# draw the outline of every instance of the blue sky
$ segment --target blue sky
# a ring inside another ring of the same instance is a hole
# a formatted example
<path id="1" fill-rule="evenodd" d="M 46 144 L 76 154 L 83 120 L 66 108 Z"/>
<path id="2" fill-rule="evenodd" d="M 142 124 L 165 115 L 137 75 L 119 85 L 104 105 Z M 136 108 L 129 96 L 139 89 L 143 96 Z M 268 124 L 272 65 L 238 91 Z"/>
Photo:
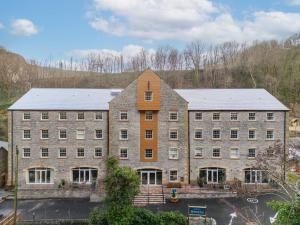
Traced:
<path id="1" fill-rule="evenodd" d="M 258 40 L 278 39 L 280 40 L 300 31 L 300 0 L 284 0 L 280 1 L 262 0 L 247 1 L 237 0 L 220 0 L 216 1 L 204 0 L 21 0 L 0 0 L 0 45 L 11 51 L 19 53 L 28 59 L 49 60 L 67 59 L 71 56 L 78 57 L 84 56 L 90 51 L 104 51 L 121 52 L 125 54 L 133 54 L 141 48 L 154 49 L 159 46 L 169 44 L 181 49 L 189 42 L 196 39 L 209 43 L 216 44 L 226 41 L 235 40 L 239 42 Z"/>

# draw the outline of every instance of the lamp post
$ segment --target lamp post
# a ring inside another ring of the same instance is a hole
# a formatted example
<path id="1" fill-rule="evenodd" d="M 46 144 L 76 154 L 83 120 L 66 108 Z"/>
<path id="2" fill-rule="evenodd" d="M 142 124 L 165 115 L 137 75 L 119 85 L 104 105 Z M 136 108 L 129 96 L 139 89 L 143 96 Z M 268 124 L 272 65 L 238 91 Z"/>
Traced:
<path id="1" fill-rule="evenodd" d="M 15 180 L 14 184 L 15 182 L 14 197 L 14 225 L 16 225 L 17 217 L 17 202 L 18 198 L 17 200 L 18 186 L 18 171 L 19 157 L 19 153 L 18 146 L 16 146 L 16 157 L 15 176 Z"/>

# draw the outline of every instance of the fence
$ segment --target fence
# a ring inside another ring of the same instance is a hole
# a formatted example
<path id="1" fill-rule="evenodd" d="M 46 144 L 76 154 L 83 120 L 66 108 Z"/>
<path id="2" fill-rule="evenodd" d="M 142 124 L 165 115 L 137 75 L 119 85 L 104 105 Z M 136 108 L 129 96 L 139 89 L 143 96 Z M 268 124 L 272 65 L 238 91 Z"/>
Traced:
<path id="1" fill-rule="evenodd" d="M 26 220 L 20 221 L 16 224 L 19 225 L 88 225 L 88 220 L 84 219 L 73 219 L 71 220 L 67 219 L 65 220 L 35 220 L 37 221 L 30 220 Z"/>

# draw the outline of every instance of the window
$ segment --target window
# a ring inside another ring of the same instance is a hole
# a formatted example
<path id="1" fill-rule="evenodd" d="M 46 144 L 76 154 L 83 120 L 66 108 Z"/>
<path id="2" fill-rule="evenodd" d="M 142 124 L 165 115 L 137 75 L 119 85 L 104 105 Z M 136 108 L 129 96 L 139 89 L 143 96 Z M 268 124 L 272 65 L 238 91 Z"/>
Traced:
<path id="1" fill-rule="evenodd" d="M 176 182 L 178 179 L 178 175 L 177 170 L 170 170 L 169 173 L 169 181 L 172 182 Z"/>
<path id="2" fill-rule="evenodd" d="M 194 133 L 194 138 L 197 139 L 202 139 L 203 137 L 202 129 L 196 129 Z"/>
<path id="3" fill-rule="evenodd" d="M 51 169 L 47 168 L 33 168 L 28 170 L 28 183 L 33 184 L 48 184 L 53 183 L 53 173 Z"/>
<path id="4" fill-rule="evenodd" d="M 169 112 L 169 121 L 178 121 L 178 112 Z"/>
<path id="5" fill-rule="evenodd" d="M 145 149 L 145 158 L 152 158 L 153 157 L 153 153 L 152 149 Z"/>
<path id="6" fill-rule="evenodd" d="M 202 183 L 211 184 L 221 183 L 225 182 L 226 178 L 226 170 L 222 168 L 213 167 L 209 167 L 207 168 L 201 168 L 199 171 L 199 178 L 204 182 Z"/>
<path id="7" fill-rule="evenodd" d="M 77 120 L 84 120 L 85 118 L 84 112 L 78 112 L 77 115 Z"/>
<path id="8" fill-rule="evenodd" d="M 84 167 L 80 167 L 82 168 L 76 168 L 72 169 L 72 179 L 73 183 L 86 184 L 90 184 L 96 182 L 98 174 L 98 170 L 94 168 Z"/>
<path id="9" fill-rule="evenodd" d="M 215 158 L 220 158 L 221 156 L 220 152 L 220 148 L 213 148 L 213 152 L 212 157 Z"/>
<path id="10" fill-rule="evenodd" d="M 221 139 L 221 130 L 219 129 L 213 129 L 212 138 L 215 139 Z"/>
<path id="11" fill-rule="evenodd" d="M 195 120 L 197 121 L 201 121 L 203 119 L 202 116 L 202 112 L 195 112 Z"/>
<path id="12" fill-rule="evenodd" d="M 152 139 L 152 135 L 153 136 L 152 130 L 145 130 L 145 139 Z"/>
<path id="13" fill-rule="evenodd" d="M 268 129 L 266 132 L 266 139 L 269 140 L 274 140 L 274 130 L 272 129 Z"/>
<path id="14" fill-rule="evenodd" d="M 95 138 L 98 139 L 102 139 L 103 138 L 103 134 L 102 130 L 95 130 Z"/>
<path id="15" fill-rule="evenodd" d="M 169 159 L 178 159 L 178 154 L 179 156 L 178 152 L 178 149 L 174 147 L 170 147 L 172 148 L 169 148 Z"/>
<path id="16" fill-rule="evenodd" d="M 262 170 L 250 169 L 245 169 L 245 183 L 253 184 L 256 183 L 268 183 L 269 181 L 267 171 Z"/>
<path id="17" fill-rule="evenodd" d="M 120 140 L 128 140 L 128 133 L 127 129 L 121 129 L 120 132 Z"/>
<path id="18" fill-rule="evenodd" d="M 270 112 L 268 112 L 267 115 L 267 120 L 270 121 L 274 121 L 274 113 Z"/>
<path id="19" fill-rule="evenodd" d="M 66 139 L 67 137 L 67 133 L 66 129 L 62 129 L 60 130 L 59 131 L 59 139 Z"/>
<path id="20" fill-rule="evenodd" d="M 82 130 L 80 129 L 76 131 L 76 139 L 85 139 L 85 130 Z"/>
<path id="21" fill-rule="evenodd" d="M 197 158 L 202 158 L 203 156 L 203 148 L 201 147 L 196 147 L 194 151 L 194 157 Z"/>
<path id="22" fill-rule="evenodd" d="M 123 121 L 127 121 L 128 119 L 128 115 L 127 111 L 121 111 L 120 114 L 120 120 Z"/>
<path id="23" fill-rule="evenodd" d="M 103 120 L 103 113 L 101 112 L 95 112 L 95 120 Z"/>
<path id="24" fill-rule="evenodd" d="M 238 129 L 231 129 L 230 132 L 230 139 L 238 139 L 239 138 L 238 133 Z"/>
<path id="25" fill-rule="evenodd" d="M 23 115 L 23 120 L 30 120 L 31 119 L 31 115 L 30 112 L 24 112 Z"/>
<path id="26" fill-rule="evenodd" d="M 231 148 L 230 153 L 230 158 L 239 158 L 239 149 L 237 148 Z"/>
<path id="27" fill-rule="evenodd" d="M 213 115 L 212 120 L 215 121 L 219 121 L 220 119 L 220 113 L 213 113 Z"/>
<path id="28" fill-rule="evenodd" d="M 48 158 L 49 157 L 49 153 L 48 148 L 41 148 L 41 158 Z"/>
<path id="29" fill-rule="evenodd" d="M 59 120 L 66 120 L 67 118 L 67 113 L 65 112 L 59 112 Z"/>
<path id="30" fill-rule="evenodd" d="M 176 129 L 170 129 L 169 132 L 169 139 L 172 140 L 178 140 L 178 130 Z"/>
<path id="31" fill-rule="evenodd" d="M 41 120 L 48 120 L 49 119 L 49 115 L 48 112 L 42 112 L 41 115 Z"/>
<path id="32" fill-rule="evenodd" d="M 41 130 L 41 139 L 48 139 L 49 138 L 49 134 L 48 130 Z"/>
<path id="33" fill-rule="evenodd" d="M 238 113 L 236 112 L 231 112 L 230 115 L 230 120 L 233 121 L 237 121 L 238 119 Z"/>
<path id="34" fill-rule="evenodd" d="M 85 157 L 85 153 L 84 148 L 78 148 L 77 151 L 77 156 L 78 158 L 82 158 Z"/>
<path id="35" fill-rule="evenodd" d="M 23 148 L 23 158 L 30 158 L 31 154 L 30 148 Z"/>
<path id="36" fill-rule="evenodd" d="M 153 95 L 152 91 L 147 91 L 144 93 L 144 97 L 145 101 L 152 101 L 153 97 Z"/>
<path id="37" fill-rule="evenodd" d="M 99 158 L 103 156 L 103 152 L 101 147 L 96 147 L 94 150 L 94 156 L 95 158 Z"/>
<path id="38" fill-rule="evenodd" d="M 66 148 L 59 148 L 59 158 L 66 158 L 67 156 Z"/>
<path id="39" fill-rule="evenodd" d="M 256 156 L 256 149 L 255 148 L 251 148 L 249 149 L 248 150 L 248 158 L 255 158 Z"/>
<path id="40" fill-rule="evenodd" d="M 254 129 L 249 129 L 248 132 L 248 139 L 251 140 L 255 140 L 256 138 L 256 130 Z"/>
<path id="41" fill-rule="evenodd" d="M 147 121 L 152 120 L 153 116 L 153 112 L 151 111 L 146 111 L 145 114 L 145 120 L 149 120 Z"/>
<path id="42" fill-rule="evenodd" d="M 256 119 L 256 113 L 252 112 L 249 112 L 248 116 L 248 120 L 251 121 L 255 121 Z"/>
<path id="43" fill-rule="evenodd" d="M 31 131 L 29 130 L 23 130 L 23 139 L 31 139 Z"/>
<path id="44" fill-rule="evenodd" d="M 120 159 L 128 159 L 128 149 L 126 148 L 120 148 Z"/>

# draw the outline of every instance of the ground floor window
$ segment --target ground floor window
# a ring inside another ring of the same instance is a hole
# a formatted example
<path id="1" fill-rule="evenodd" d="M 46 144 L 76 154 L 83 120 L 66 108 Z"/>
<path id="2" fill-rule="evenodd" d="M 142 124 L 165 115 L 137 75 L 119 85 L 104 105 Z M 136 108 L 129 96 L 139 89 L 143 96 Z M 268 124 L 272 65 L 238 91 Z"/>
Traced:
<path id="1" fill-rule="evenodd" d="M 53 183 L 53 173 L 52 169 L 48 168 L 32 168 L 28 170 L 28 180 L 30 184 L 48 184 Z"/>
<path id="2" fill-rule="evenodd" d="M 162 183 L 162 172 L 161 170 L 149 169 L 141 169 L 137 171 L 139 176 L 140 176 L 140 181 L 141 185 L 161 185 Z"/>
<path id="3" fill-rule="evenodd" d="M 72 169 L 72 175 L 73 183 L 85 183 L 90 184 L 95 181 L 96 181 L 98 173 L 98 170 L 94 168 L 82 167 L 80 168 L 76 168 Z"/>
<path id="4" fill-rule="evenodd" d="M 199 178 L 208 184 L 213 183 L 221 183 L 225 181 L 226 177 L 226 173 L 225 169 L 221 168 L 214 167 L 210 167 L 208 168 L 201 168 L 199 172 Z"/>
<path id="5" fill-rule="evenodd" d="M 267 171 L 263 170 L 251 169 L 245 169 L 245 183 L 250 183 L 248 184 L 255 183 L 269 183 L 269 181 Z"/>

